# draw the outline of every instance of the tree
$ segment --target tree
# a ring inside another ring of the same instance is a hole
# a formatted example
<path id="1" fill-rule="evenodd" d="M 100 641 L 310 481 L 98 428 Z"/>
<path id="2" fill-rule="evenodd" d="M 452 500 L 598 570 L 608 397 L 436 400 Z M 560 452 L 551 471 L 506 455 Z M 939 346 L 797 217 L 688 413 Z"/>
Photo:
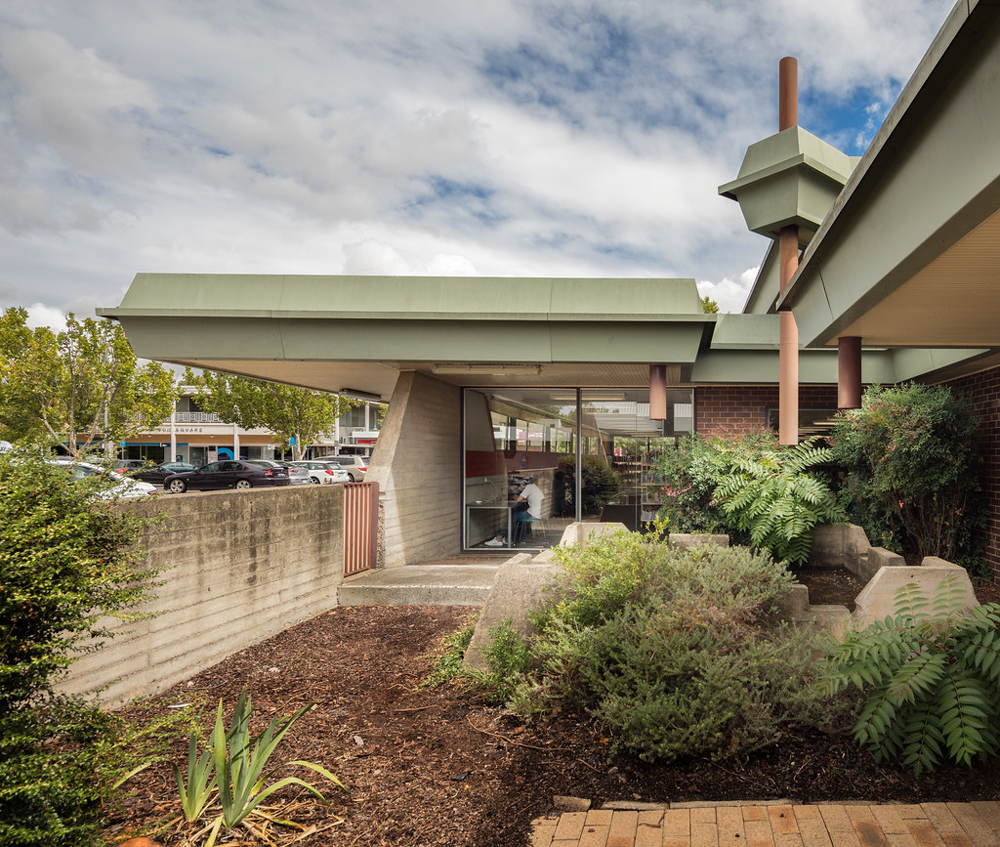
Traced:
<path id="1" fill-rule="evenodd" d="M 714 314 L 719 312 L 719 305 L 706 294 L 701 300 L 703 311 L 707 314 Z"/>
<path id="2" fill-rule="evenodd" d="M 984 522 L 982 489 L 979 478 L 982 462 L 975 440 L 978 421 L 973 412 L 971 398 L 944 387 L 911 383 L 888 387 L 870 386 L 864 394 L 861 408 L 844 412 L 832 433 L 833 458 L 847 470 L 847 483 L 852 493 L 854 520 L 862 525 L 874 543 L 890 546 L 914 560 L 937 555 L 976 571 L 981 567 L 978 554 L 982 541 L 980 535 Z"/>
<path id="3" fill-rule="evenodd" d="M 172 412 L 177 396 L 176 382 L 170 371 L 158 363 L 139 364 L 119 323 L 89 318 L 79 321 L 70 313 L 65 331 L 55 332 L 48 327 L 28 328 L 26 309 L 7 308 L 0 318 L 0 428 L 7 439 L 20 442 L 42 440 L 51 443 L 64 442 L 69 454 L 76 456 L 91 449 L 100 440 L 115 444 L 161 423 Z"/>
<path id="4" fill-rule="evenodd" d="M 294 459 L 301 459 L 308 444 L 334 429 L 337 419 L 356 402 L 334 394 L 206 370 L 197 376 L 189 368 L 184 379 L 189 384 L 203 389 L 198 398 L 199 407 L 245 429 L 261 427 L 269 429 L 277 436 L 278 443 L 291 447 Z"/>

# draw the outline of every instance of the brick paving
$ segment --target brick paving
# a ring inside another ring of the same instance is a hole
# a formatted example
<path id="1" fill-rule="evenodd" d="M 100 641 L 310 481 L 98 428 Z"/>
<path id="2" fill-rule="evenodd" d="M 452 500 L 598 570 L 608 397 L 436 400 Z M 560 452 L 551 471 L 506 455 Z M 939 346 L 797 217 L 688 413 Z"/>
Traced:
<path id="1" fill-rule="evenodd" d="M 1000 801 L 871 805 L 866 803 L 797 805 L 781 801 L 735 803 L 676 803 L 652 808 L 647 803 L 638 808 L 594 809 L 536 819 L 529 847 L 1000 847 Z"/>

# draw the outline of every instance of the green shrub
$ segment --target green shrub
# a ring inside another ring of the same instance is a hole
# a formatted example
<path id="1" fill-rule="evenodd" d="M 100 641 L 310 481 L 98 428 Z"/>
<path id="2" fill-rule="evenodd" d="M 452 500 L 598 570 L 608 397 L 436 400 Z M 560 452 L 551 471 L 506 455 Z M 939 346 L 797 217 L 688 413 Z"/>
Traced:
<path id="1" fill-rule="evenodd" d="M 1000 747 L 1000 603 L 963 611 L 957 580 L 946 580 L 932 598 L 927 598 L 912 584 L 903 588 L 897 599 L 896 616 L 870 625 L 865 631 L 851 633 L 832 649 L 826 661 L 825 684 L 831 694 L 853 685 L 868 696 L 854 729 L 855 740 L 873 750 L 876 760 L 898 758 L 917 772 L 933 769 L 945 755 L 960 764 L 971 765 L 974 758 L 993 755 Z"/>
<path id="2" fill-rule="evenodd" d="M 474 620 L 457 631 L 445 635 L 441 639 L 433 657 L 433 666 L 427 677 L 420 683 L 421 687 L 434 688 L 465 676 L 464 657 L 474 635 L 478 616 Z"/>
<path id="3" fill-rule="evenodd" d="M 748 533 L 752 548 L 769 550 L 774 557 L 796 565 L 805 564 L 811 549 L 814 527 L 818 524 L 847 523 L 847 515 L 835 494 L 823 480 L 806 472 L 807 468 L 829 462 L 831 455 L 830 449 L 817 448 L 811 439 L 795 446 L 764 451 L 752 456 L 736 456 L 720 477 L 719 484 L 714 493 L 725 515 L 736 522 L 737 527 Z"/>
<path id="4" fill-rule="evenodd" d="M 816 524 L 844 522 L 847 516 L 829 485 L 819 476 L 805 472 L 809 468 L 829 461 L 830 453 L 808 442 L 789 448 L 779 445 L 773 433 L 763 430 L 730 439 L 692 437 L 683 440 L 677 450 L 665 452 L 658 469 L 666 481 L 664 488 L 665 500 L 660 514 L 675 532 L 727 533 L 733 543 L 770 551 L 776 557 L 798 565 L 806 562 L 811 546 L 813 530 Z"/>
<path id="5" fill-rule="evenodd" d="M 70 708 L 52 695 L 52 686 L 81 651 L 93 649 L 108 636 L 108 616 L 126 616 L 149 595 L 152 573 L 144 566 L 141 552 L 135 545 L 142 523 L 112 501 L 97 496 L 100 482 L 71 481 L 65 471 L 30 455 L 0 455 L 0 739 L 0 842 L 7 844 L 85 844 L 95 835 L 102 788 L 95 761 L 63 754 L 86 725 L 91 745 L 101 736 L 97 719 Z"/>
<path id="6" fill-rule="evenodd" d="M 687 755 L 725 756 L 773 743 L 790 722 L 822 722 L 824 714 L 814 682 L 812 655 L 817 637 L 777 623 L 774 607 L 794 582 L 788 571 L 768 556 L 740 548 L 701 548 L 685 552 L 639 533 L 621 533 L 592 541 L 586 548 L 561 548 L 556 554 L 565 571 L 551 597 L 533 617 L 538 630 L 530 642 L 531 669 L 516 686 L 511 702 L 526 713 L 571 703 L 606 724 L 614 738 L 614 750 L 630 750 L 642 758 L 670 760 Z"/>
<path id="7" fill-rule="evenodd" d="M 844 412 L 832 435 L 834 459 L 846 469 L 848 486 L 853 495 L 853 519 L 863 527 L 873 543 L 890 547 L 911 557 L 937 556 L 978 570 L 984 520 L 984 501 L 978 476 L 981 465 L 974 439 L 977 422 L 968 397 L 951 391 L 948 387 L 908 384 L 884 388 L 875 385 L 865 391 L 860 409 Z"/>

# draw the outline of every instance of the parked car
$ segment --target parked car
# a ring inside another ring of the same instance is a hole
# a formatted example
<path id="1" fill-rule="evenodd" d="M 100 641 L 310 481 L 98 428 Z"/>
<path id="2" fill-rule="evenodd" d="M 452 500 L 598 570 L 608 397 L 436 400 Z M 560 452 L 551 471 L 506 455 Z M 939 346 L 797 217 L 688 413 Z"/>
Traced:
<path id="1" fill-rule="evenodd" d="M 195 470 L 196 466 L 190 463 L 178 462 L 166 462 L 155 466 L 142 468 L 136 471 L 125 471 L 133 478 L 156 484 L 162 484 L 166 477 L 175 474 Z"/>
<path id="2" fill-rule="evenodd" d="M 164 481 L 163 486 L 165 490 L 174 493 L 182 493 L 189 489 L 196 490 L 244 489 L 267 486 L 283 486 L 289 484 L 288 470 L 282 467 L 269 467 L 255 461 L 243 460 L 223 460 L 214 462 L 194 470 L 170 475 Z"/>
<path id="3" fill-rule="evenodd" d="M 141 469 L 148 464 L 146 460 L 140 459 L 114 460 L 110 466 L 113 471 L 120 474 L 130 473 Z"/>
<path id="4" fill-rule="evenodd" d="M 339 464 L 332 462 L 308 461 L 304 460 L 290 463 L 299 466 L 307 471 L 310 477 L 310 481 L 315 484 L 347 483 L 351 481 L 349 475 Z"/>
<path id="5" fill-rule="evenodd" d="M 274 468 L 285 468 L 288 472 L 289 480 L 290 484 L 310 484 L 311 480 L 307 472 L 303 469 L 295 466 L 291 463 L 287 462 L 282 462 L 264 459 L 253 459 L 252 461 L 256 464 Z"/>
<path id="6" fill-rule="evenodd" d="M 158 489 L 154 485 L 125 476 L 121 477 L 114 473 L 109 473 L 108 469 L 88 462 L 79 461 L 68 459 L 54 459 L 49 462 L 65 469 L 70 473 L 72 479 L 78 480 L 104 478 L 105 484 L 101 488 L 97 496 L 102 499 L 135 498 L 146 497 L 157 493 Z"/>
<path id="7" fill-rule="evenodd" d="M 351 482 L 359 481 L 363 481 L 368 467 L 368 458 L 363 456 L 343 455 L 338 456 L 322 457 L 316 460 L 337 464 L 347 473 Z"/>

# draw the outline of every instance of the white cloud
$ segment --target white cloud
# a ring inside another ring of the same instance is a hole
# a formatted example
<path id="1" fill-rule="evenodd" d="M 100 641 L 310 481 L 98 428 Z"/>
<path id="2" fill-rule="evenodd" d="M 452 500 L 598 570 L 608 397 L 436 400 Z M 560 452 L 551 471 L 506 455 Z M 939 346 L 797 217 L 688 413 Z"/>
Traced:
<path id="1" fill-rule="evenodd" d="M 725 308 L 740 309 L 746 288 L 740 273 L 763 253 L 763 240 L 747 232 L 734 203 L 717 196 L 717 185 L 734 178 L 747 145 L 776 130 L 777 59 L 788 53 L 799 57 L 802 125 L 847 146 L 871 137 L 900 84 L 914 67 L 950 7 L 950 0 L 844 0 L 834 7 L 781 0 L 687 5 L 588 0 L 469 3 L 451 0 L 377 2 L 222 0 L 196 6 L 177 0 L 153 4 L 12 0 L 0 10 L 0 162 L 0 301 L 82 309 L 114 304 L 137 271 L 546 275 L 698 276 Z"/>
<path id="2" fill-rule="evenodd" d="M 28 317 L 26 323 L 31 328 L 49 327 L 57 333 L 66 329 L 66 316 L 62 311 L 46 306 L 41 303 L 36 303 L 27 307 Z"/>
<path id="3" fill-rule="evenodd" d="M 718 304 L 720 313 L 738 313 L 742 311 L 760 267 L 753 267 L 741 272 L 738 282 L 726 277 L 718 282 L 699 280 L 697 284 L 699 292 L 703 297 L 707 296 Z"/>

